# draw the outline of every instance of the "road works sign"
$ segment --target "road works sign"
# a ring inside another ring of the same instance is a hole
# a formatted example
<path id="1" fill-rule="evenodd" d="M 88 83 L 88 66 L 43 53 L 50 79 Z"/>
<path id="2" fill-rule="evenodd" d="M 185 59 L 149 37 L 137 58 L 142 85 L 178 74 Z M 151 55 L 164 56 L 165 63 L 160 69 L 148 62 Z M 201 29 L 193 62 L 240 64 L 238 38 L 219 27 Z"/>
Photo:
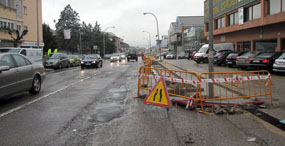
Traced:
<path id="1" fill-rule="evenodd" d="M 165 82 L 163 78 L 160 78 L 160 79 L 148 95 L 145 99 L 144 102 L 146 104 L 150 104 L 158 106 L 167 107 L 169 108 L 171 106 L 170 103 L 168 93 L 166 89 Z"/>

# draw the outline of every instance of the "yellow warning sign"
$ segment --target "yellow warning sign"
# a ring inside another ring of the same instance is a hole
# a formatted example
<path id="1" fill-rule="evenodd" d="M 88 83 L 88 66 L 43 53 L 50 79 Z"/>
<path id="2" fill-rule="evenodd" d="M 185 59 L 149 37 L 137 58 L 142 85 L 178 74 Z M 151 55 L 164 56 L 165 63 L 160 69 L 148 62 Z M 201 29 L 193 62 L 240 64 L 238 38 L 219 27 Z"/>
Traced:
<path id="1" fill-rule="evenodd" d="M 171 106 L 170 103 L 168 93 L 166 89 L 165 83 L 163 78 L 160 78 L 160 79 L 148 95 L 145 99 L 144 102 L 146 104 L 150 104 L 158 106 L 166 107 L 170 107 Z"/>

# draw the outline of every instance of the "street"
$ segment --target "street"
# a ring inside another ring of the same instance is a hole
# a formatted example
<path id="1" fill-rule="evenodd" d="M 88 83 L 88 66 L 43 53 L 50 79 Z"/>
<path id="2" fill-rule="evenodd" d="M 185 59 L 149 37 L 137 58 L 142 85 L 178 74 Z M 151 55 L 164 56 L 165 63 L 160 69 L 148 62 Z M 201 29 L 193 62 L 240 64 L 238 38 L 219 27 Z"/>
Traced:
<path id="1" fill-rule="evenodd" d="M 46 80 L 42 87 L 42 91 L 39 95 L 33 96 L 26 93 L 19 94 L 11 99 L 1 101 L 0 126 L 1 133 L 0 140 L 1 145 L 19 145 L 23 146 L 38 145 L 76 145 L 90 145 L 94 146 L 119 145 L 123 146 L 168 145 L 168 146 L 183 145 L 215 145 L 219 146 L 238 145 L 248 146 L 257 145 L 284 145 L 284 132 L 278 129 L 248 113 L 232 115 L 211 116 L 192 111 L 186 110 L 182 107 L 173 105 L 168 112 L 163 108 L 144 104 L 142 99 L 135 98 L 137 90 L 137 74 L 139 66 L 143 64 L 140 58 L 138 62 L 130 62 L 124 61 L 116 63 L 104 62 L 103 68 L 81 70 L 79 67 L 48 73 Z M 249 137 L 257 138 L 254 142 L 248 142 Z"/>

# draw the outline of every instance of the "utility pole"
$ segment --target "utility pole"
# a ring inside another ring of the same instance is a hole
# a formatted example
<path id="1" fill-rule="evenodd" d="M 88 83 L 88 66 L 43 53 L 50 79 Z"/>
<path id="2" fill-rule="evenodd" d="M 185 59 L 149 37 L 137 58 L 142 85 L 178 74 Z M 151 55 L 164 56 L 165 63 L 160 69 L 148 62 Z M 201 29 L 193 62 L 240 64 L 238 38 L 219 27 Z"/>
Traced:
<path id="1" fill-rule="evenodd" d="M 214 72 L 213 59 L 213 1 L 211 0 L 209 0 L 209 55 L 208 59 L 209 63 L 209 73 Z M 213 98 L 213 83 L 209 83 L 209 98 Z M 214 77 L 213 76 L 212 74 L 209 74 L 209 77 L 210 79 Z"/>

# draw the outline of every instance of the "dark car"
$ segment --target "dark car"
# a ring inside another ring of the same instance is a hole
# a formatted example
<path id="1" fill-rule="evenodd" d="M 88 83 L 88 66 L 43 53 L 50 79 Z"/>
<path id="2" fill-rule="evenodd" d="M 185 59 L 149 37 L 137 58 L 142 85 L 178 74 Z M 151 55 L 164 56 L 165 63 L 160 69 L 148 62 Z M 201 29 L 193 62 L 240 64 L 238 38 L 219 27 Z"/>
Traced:
<path id="1" fill-rule="evenodd" d="M 236 61 L 238 56 L 242 54 L 243 53 L 231 53 L 227 56 L 226 60 L 226 64 L 229 68 L 230 67 L 236 66 Z"/>
<path id="2" fill-rule="evenodd" d="M 236 66 L 242 69 L 245 69 L 249 67 L 250 62 L 251 58 L 259 54 L 261 52 L 247 52 L 237 57 L 236 62 Z"/>
<path id="3" fill-rule="evenodd" d="M 85 55 L 81 61 L 81 69 L 84 69 L 86 67 L 94 67 L 98 68 L 103 66 L 103 61 L 100 55 L 96 54 L 93 54 L 89 55 Z"/>
<path id="4" fill-rule="evenodd" d="M 106 59 L 110 59 L 112 55 L 113 54 L 105 54 L 103 58 Z"/>
<path id="5" fill-rule="evenodd" d="M 28 91 L 32 94 L 36 94 L 40 92 L 41 88 L 41 84 L 42 84 L 45 78 L 45 71 L 43 66 L 41 63 L 37 63 L 26 57 L 17 53 L 1 53 L 0 56 L 0 98 L 4 97 L 21 92 Z"/>
<path id="6" fill-rule="evenodd" d="M 53 54 L 50 58 L 45 61 L 45 68 L 48 68 L 61 69 L 65 67 L 70 67 L 70 64 L 69 59 L 67 55 L 68 54 L 60 53 L 57 53 Z"/>
<path id="7" fill-rule="evenodd" d="M 215 56 L 214 57 L 214 63 L 220 66 L 220 65 L 225 64 L 226 64 L 226 59 L 229 54 L 233 52 L 234 51 L 228 50 L 223 51 L 217 52 Z"/>
<path id="8" fill-rule="evenodd" d="M 282 55 L 282 53 L 280 52 L 263 52 L 261 53 L 260 53 L 254 57 L 250 60 L 250 67 L 257 69 L 261 69 L 272 70 L 275 59 L 276 59 Z"/>
<path id="9" fill-rule="evenodd" d="M 134 60 L 138 61 L 138 54 L 137 56 L 136 52 L 131 52 L 129 53 L 128 53 L 127 57 L 127 61 Z"/>

